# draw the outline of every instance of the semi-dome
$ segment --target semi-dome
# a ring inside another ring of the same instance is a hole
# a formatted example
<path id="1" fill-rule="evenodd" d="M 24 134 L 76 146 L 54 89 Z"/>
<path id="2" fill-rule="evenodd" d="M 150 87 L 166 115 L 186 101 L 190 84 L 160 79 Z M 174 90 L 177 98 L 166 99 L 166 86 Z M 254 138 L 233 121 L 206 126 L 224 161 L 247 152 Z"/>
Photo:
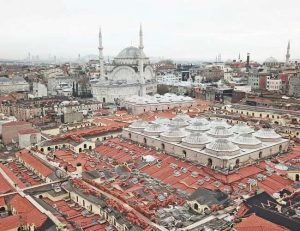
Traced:
<path id="1" fill-rule="evenodd" d="M 224 126 L 217 126 L 212 128 L 210 128 L 212 129 L 208 131 L 207 134 L 213 137 L 218 138 L 228 138 L 232 136 L 233 134 L 233 132 L 229 129 L 228 129 Z"/>
<path id="2" fill-rule="evenodd" d="M 141 120 L 136 120 L 138 121 L 134 121 L 130 126 L 129 124 L 129 128 L 131 128 L 133 130 L 137 130 L 137 131 L 145 129 L 148 125 L 148 122 Z"/>
<path id="3" fill-rule="evenodd" d="M 207 144 L 206 147 L 207 152 L 212 154 L 219 155 L 223 155 L 227 156 L 234 155 L 238 154 L 240 149 L 239 148 L 238 146 L 234 144 L 230 141 L 227 139 L 223 139 L 223 138 L 221 139 L 217 139 L 214 141 Z"/>
<path id="4" fill-rule="evenodd" d="M 263 141 L 269 142 L 276 141 L 282 138 L 281 137 L 281 136 L 274 131 L 273 129 L 269 128 L 263 128 L 259 130 L 254 133 L 254 136 Z"/>
<path id="5" fill-rule="evenodd" d="M 161 133 L 167 130 L 168 129 L 164 126 L 159 124 L 150 124 L 144 129 L 144 133 L 151 136 L 157 136 Z"/>
<path id="6" fill-rule="evenodd" d="M 248 148 L 252 149 L 253 148 L 257 148 L 261 146 L 262 144 L 262 142 L 251 134 L 244 133 L 232 138 L 232 140 L 231 138 L 232 143 L 236 144 L 241 148 Z"/>
<path id="7" fill-rule="evenodd" d="M 133 46 L 129 46 L 131 47 L 128 47 L 122 50 L 115 58 L 116 59 L 138 59 L 140 56 L 140 52 L 139 48 Z M 143 51 L 142 52 L 142 58 L 146 58 L 146 57 Z"/>
<path id="8" fill-rule="evenodd" d="M 189 146 L 195 148 L 201 148 L 205 146 L 203 145 L 209 144 L 207 143 L 211 142 L 211 138 L 209 137 L 205 134 L 198 132 L 192 132 L 191 134 L 182 139 L 182 145 Z"/>
<path id="9" fill-rule="evenodd" d="M 254 129 L 253 129 L 246 124 L 244 123 L 240 123 L 235 125 L 231 128 L 231 131 L 237 134 L 253 133 L 254 131 Z"/>
<path id="10" fill-rule="evenodd" d="M 200 121 L 195 121 L 197 122 L 194 122 L 188 126 L 187 125 L 186 130 L 193 131 L 207 131 L 211 128 L 210 127 L 208 123 L 206 124 Z"/>
<path id="11" fill-rule="evenodd" d="M 181 129 L 177 127 L 173 127 L 168 130 L 162 133 L 161 133 L 160 137 L 164 139 L 172 142 L 179 142 L 181 141 L 183 137 L 187 136 L 187 133 Z"/>

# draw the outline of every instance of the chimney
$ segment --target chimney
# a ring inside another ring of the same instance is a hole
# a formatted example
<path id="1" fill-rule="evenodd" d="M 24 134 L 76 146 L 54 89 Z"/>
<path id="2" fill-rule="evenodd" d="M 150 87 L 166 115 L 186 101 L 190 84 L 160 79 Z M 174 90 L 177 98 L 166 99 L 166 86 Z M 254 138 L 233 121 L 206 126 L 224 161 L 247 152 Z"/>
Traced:
<path id="1" fill-rule="evenodd" d="M 250 68 L 250 53 L 247 53 L 247 62 L 246 66 L 247 70 Z"/>

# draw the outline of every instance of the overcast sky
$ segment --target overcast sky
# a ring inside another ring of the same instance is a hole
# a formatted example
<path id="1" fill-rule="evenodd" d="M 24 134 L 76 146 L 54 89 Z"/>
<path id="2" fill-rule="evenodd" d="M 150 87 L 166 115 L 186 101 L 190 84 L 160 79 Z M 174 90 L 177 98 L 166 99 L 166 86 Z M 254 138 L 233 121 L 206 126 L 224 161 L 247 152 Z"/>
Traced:
<path id="1" fill-rule="evenodd" d="M 247 52 L 251 52 L 251 58 L 261 61 L 270 56 L 274 56 L 279 60 L 284 60 L 288 40 L 291 39 L 291 58 L 300 58 L 300 1 L 296 0 L 212 0 L 82 0 L 0 0 L 0 58 L 24 58 L 29 53 L 43 57 L 54 56 L 77 57 L 79 53 L 83 56 L 90 54 L 97 54 L 98 36 L 98 27 L 102 26 L 104 55 L 115 55 L 124 48 L 131 45 L 138 46 L 138 36 L 139 24 L 143 23 L 145 52 L 148 56 L 170 58 L 189 58 L 203 60 L 213 60 L 218 53 L 222 53 L 222 59 L 237 58 L 239 51 L 244 58 Z"/>

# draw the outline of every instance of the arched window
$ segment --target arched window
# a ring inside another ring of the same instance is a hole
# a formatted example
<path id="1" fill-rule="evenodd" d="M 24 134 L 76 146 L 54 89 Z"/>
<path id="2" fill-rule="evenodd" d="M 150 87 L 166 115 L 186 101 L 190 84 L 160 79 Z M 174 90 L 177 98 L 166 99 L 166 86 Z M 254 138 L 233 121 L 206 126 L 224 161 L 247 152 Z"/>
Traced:
<path id="1" fill-rule="evenodd" d="M 165 150 L 165 144 L 163 142 L 161 145 L 162 150 Z"/>
<path id="2" fill-rule="evenodd" d="M 238 158 L 236 161 L 236 166 L 239 166 L 240 164 L 240 160 Z"/>
<path id="3" fill-rule="evenodd" d="M 46 149 L 49 151 L 52 149 L 49 147 Z"/>
<path id="4" fill-rule="evenodd" d="M 199 209 L 198 203 L 194 203 L 194 209 L 197 210 Z"/>
<path id="5" fill-rule="evenodd" d="M 212 166 L 213 161 L 212 160 L 211 158 L 208 158 L 207 166 L 210 166 L 208 167 Z"/>
<path id="6" fill-rule="evenodd" d="M 89 150 L 92 150 L 92 146 L 89 146 Z"/>
<path id="7" fill-rule="evenodd" d="M 296 174 L 295 177 L 295 181 L 299 181 L 298 182 L 300 181 L 300 177 L 299 174 Z"/>
<path id="8" fill-rule="evenodd" d="M 261 150 L 259 153 L 259 158 L 262 158 L 262 154 L 263 154 Z"/>
<path id="9" fill-rule="evenodd" d="M 79 152 L 82 152 L 82 148 L 79 148 Z"/>
<path id="10" fill-rule="evenodd" d="M 184 157 L 185 159 L 187 154 L 186 150 L 183 150 L 182 152 Z"/>
<path id="11" fill-rule="evenodd" d="M 44 152 L 44 148 L 41 148 L 40 151 L 43 152 Z"/>
<path id="12" fill-rule="evenodd" d="M 279 148 L 279 152 L 282 152 L 282 145 L 280 145 Z"/>
<path id="13" fill-rule="evenodd" d="M 130 132 L 129 135 L 130 140 L 132 136 Z"/>
<path id="14" fill-rule="evenodd" d="M 84 144 L 84 149 L 88 148 L 87 147 L 87 144 Z"/>
<path id="15" fill-rule="evenodd" d="M 145 138 L 143 140 L 145 145 L 146 143 L 147 145 L 147 139 Z"/>
<path id="16" fill-rule="evenodd" d="M 55 149 L 58 149 L 58 146 L 55 146 Z"/>

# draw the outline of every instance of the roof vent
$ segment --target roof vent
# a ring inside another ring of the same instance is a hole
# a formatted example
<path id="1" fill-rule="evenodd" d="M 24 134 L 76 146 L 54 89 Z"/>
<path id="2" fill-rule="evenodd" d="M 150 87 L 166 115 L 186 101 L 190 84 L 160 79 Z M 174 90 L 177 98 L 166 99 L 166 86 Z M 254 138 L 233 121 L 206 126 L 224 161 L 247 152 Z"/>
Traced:
<path id="1" fill-rule="evenodd" d="M 174 171 L 173 175 L 177 177 L 181 175 L 180 171 Z"/>
<path id="2" fill-rule="evenodd" d="M 200 179 L 196 182 L 200 185 L 203 185 L 204 184 L 204 180 L 202 179 Z"/>
<path id="3" fill-rule="evenodd" d="M 191 176 L 196 178 L 197 177 L 199 176 L 199 173 L 195 171 L 194 170 L 191 174 Z"/>
<path id="4" fill-rule="evenodd" d="M 215 187 L 219 188 L 221 186 L 221 182 L 219 181 L 215 181 L 214 183 Z"/>
<path id="5" fill-rule="evenodd" d="M 209 180 L 210 182 L 210 177 L 209 176 L 205 176 L 204 179 L 204 180 L 208 182 Z"/>

